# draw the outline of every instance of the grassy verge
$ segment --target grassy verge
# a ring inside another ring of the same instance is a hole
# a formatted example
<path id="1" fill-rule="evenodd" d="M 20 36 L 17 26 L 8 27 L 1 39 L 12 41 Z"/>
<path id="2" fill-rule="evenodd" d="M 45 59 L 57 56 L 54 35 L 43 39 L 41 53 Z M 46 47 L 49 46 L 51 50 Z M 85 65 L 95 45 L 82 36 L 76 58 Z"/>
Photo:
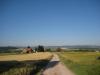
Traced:
<path id="1" fill-rule="evenodd" d="M 64 62 L 65 65 L 75 73 L 77 74 L 75 75 L 100 75 L 100 60 L 97 60 L 97 57 L 100 56 L 100 53 L 92 52 L 61 52 L 63 53 L 58 53 L 59 56 L 62 62 Z"/>

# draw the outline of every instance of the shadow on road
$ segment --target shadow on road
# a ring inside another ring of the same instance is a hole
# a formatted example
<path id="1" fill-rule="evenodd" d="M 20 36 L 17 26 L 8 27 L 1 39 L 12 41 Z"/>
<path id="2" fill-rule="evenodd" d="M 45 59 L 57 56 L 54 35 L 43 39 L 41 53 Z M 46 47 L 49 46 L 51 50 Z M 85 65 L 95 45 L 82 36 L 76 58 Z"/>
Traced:
<path id="1" fill-rule="evenodd" d="M 44 70 L 47 69 L 52 68 L 58 64 L 60 62 L 58 61 L 50 61 L 46 67 L 45 66 Z"/>

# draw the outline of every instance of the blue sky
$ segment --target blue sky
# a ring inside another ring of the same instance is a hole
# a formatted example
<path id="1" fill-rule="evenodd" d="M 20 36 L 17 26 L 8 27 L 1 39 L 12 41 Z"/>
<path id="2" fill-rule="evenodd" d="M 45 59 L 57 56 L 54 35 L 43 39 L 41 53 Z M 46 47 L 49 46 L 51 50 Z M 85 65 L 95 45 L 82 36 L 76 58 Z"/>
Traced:
<path id="1" fill-rule="evenodd" d="M 41 44 L 42 45 L 100 45 L 100 1 L 98 0 L 0 0 L 0 46 L 25 46 L 29 45 L 33 46 Z"/>

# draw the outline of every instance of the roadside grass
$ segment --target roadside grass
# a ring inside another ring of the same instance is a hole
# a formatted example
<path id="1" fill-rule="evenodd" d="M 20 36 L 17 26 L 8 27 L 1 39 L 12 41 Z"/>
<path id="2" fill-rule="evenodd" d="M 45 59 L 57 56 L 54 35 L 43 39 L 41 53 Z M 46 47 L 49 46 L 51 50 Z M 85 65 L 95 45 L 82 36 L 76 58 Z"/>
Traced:
<path id="1" fill-rule="evenodd" d="M 57 53 L 59 56 L 62 62 L 70 69 L 77 75 L 100 75 L 100 60 L 97 59 L 98 56 L 100 56 L 100 53 L 94 52 L 60 52 L 62 53 Z"/>
<path id="2" fill-rule="evenodd" d="M 6 55 L 0 56 L 0 75 L 35 75 L 39 74 L 40 71 L 47 65 L 49 61 L 52 57 L 52 54 L 47 52 L 42 53 L 42 52 L 38 53 L 29 54 L 17 55 Z"/>

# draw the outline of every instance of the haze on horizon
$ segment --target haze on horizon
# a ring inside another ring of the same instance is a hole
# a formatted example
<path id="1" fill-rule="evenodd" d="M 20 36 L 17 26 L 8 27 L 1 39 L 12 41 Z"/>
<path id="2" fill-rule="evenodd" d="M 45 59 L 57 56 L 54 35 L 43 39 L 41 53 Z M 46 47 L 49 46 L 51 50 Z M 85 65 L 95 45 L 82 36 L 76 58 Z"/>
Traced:
<path id="1" fill-rule="evenodd" d="M 45 45 L 47 46 L 52 45 L 50 46 L 56 45 L 54 46 L 61 45 L 100 45 L 100 1 L 98 0 L 0 0 L 0 46 L 24 46 L 31 45 L 29 46 L 41 45 Z"/>

